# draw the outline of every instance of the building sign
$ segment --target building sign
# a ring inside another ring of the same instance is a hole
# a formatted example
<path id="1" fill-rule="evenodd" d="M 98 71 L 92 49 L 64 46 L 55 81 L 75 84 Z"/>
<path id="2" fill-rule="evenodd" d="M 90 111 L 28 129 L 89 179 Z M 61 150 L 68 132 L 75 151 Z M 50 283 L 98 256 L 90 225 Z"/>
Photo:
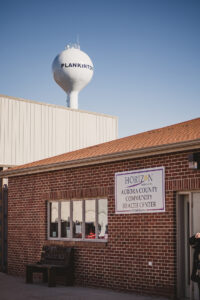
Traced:
<path id="1" fill-rule="evenodd" d="M 163 212 L 165 211 L 165 188 L 164 167 L 160 167 L 158 168 L 147 169 L 132 171 L 124 172 L 120 172 L 115 174 L 115 212 L 118 214 L 142 213 Z"/>

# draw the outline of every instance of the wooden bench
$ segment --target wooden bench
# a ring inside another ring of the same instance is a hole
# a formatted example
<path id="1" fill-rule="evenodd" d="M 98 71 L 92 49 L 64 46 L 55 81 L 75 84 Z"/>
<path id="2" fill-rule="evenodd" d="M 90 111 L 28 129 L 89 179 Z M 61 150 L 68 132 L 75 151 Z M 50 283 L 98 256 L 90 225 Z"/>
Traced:
<path id="1" fill-rule="evenodd" d="M 52 246 L 43 246 L 41 256 L 41 260 L 34 264 L 30 264 L 26 265 L 26 283 L 33 283 L 33 273 L 43 273 L 43 282 L 48 282 L 49 287 L 56 287 L 56 275 L 60 274 L 64 275 L 65 285 L 73 285 L 73 249 L 69 247 L 56 246 L 54 245 Z"/>

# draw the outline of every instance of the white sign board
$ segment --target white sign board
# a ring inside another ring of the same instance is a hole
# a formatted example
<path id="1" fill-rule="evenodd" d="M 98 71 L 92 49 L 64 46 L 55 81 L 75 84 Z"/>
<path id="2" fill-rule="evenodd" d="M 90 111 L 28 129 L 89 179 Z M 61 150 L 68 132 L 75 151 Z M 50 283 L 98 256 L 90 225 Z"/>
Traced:
<path id="1" fill-rule="evenodd" d="M 163 166 L 158 168 L 146 169 L 140 170 L 123 172 L 115 173 L 115 213 L 118 214 L 144 213 L 163 212 L 165 211 L 165 171 Z"/>

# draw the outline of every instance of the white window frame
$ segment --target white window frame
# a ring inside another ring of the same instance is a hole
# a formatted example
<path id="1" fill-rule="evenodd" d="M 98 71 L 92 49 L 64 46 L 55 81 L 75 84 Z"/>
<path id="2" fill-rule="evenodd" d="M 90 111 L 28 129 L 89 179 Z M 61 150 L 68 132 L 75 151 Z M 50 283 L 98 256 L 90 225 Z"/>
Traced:
<path id="1" fill-rule="evenodd" d="M 106 198 L 86 198 L 82 199 L 67 199 L 55 200 L 51 200 L 47 202 L 47 239 L 50 240 L 55 240 L 72 241 L 76 241 L 97 242 L 104 242 L 104 243 L 108 241 L 108 239 L 102 239 L 98 238 L 98 202 L 102 200 L 107 200 L 107 206 L 108 204 L 108 199 Z M 95 200 L 95 239 L 91 239 L 85 238 L 85 201 L 87 200 Z M 82 201 L 82 238 L 73 238 L 73 202 L 76 201 Z M 70 204 L 70 237 L 68 238 L 61 237 L 61 203 L 64 202 L 69 202 Z M 50 203 L 52 203 L 54 202 L 58 203 L 58 237 L 50 237 Z"/>

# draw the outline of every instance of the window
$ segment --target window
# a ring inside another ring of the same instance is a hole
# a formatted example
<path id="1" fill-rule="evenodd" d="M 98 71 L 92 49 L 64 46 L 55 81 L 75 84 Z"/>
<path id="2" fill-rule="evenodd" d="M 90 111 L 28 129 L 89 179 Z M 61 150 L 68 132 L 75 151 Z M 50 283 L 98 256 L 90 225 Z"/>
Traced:
<path id="1" fill-rule="evenodd" d="M 70 202 L 68 201 L 64 202 L 61 202 L 60 206 L 61 214 L 61 237 L 64 238 L 69 238 L 70 236 Z M 56 203 L 58 203 L 57 201 Z"/>
<path id="2" fill-rule="evenodd" d="M 74 201 L 73 206 L 73 237 L 76 238 L 82 238 L 83 230 L 83 223 L 82 218 L 83 220 L 82 211 L 82 205 L 83 207 L 82 201 Z"/>
<path id="3" fill-rule="evenodd" d="M 88 199 L 84 200 L 78 200 L 54 201 L 48 202 L 48 239 L 65 239 L 88 240 L 96 240 L 100 241 L 107 240 L 108 236 L 108 218 L 107 199 Z"/>
<path id="4" fill-rule="evenodd" d="M 53 202 L 51 203 L 50 204 L 50 213 L 51 211 L 50 216 L 50 237 L 58 237 L 58 204 L 57 202 Z"/>

